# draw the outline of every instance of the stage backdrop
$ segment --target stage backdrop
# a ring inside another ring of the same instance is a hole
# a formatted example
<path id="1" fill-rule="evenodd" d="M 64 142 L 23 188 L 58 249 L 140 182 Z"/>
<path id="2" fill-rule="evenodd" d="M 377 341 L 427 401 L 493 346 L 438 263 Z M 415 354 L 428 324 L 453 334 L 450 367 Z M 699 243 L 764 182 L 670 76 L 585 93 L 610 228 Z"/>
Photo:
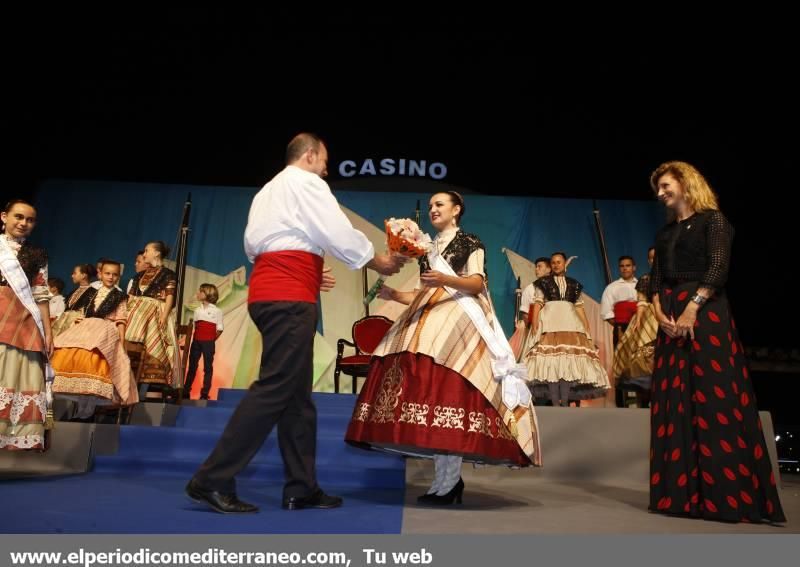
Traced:
<path id="1" fill-rule="evenodd" d="M 197 285 L 206 280 L 227 286 L 221 305 L 230 314 L 221 350 L 231 350 L 215 366 L 215 387 L 245 387 L 256 377 L 260 347 L 257 334 L 246 316 L 246 277 L 252 269 L 243 252 L 242 237 L 250 203 L 258 188 L 174 185 L 96 181 L 53 180 L 44 183 L 37 195 L 39 218 L 34 240 L 48 249 L 51 275 L 65 279 L 70 290 L 69 274 L 76 263 L 93 263 L 101 256 L 113 257 L 127 265 L 122 281 L 126 286 L 136 252 L 149 240 L 163 240 L 174 247 L 183 206 L 189 192 L 192 200 L 188 262 L 191 268 L 184 297 L 184 308 L 191 309 Z M 579 257 L 569 267 L 569 275 L 581 281 L 589 295 L 599 301 L 605 282 L 590 200 L 467 195 L 463 230 L 477 234 L 486 245 L 489 283 L 495 307 L 507 333 L 512 331 L 515 278 L 503 247 L 530 259 L 560 250 Z M 320 335 L 317 339 L 316 390 L 330 390 L 336 342 L 340 337 L 349 338 L 352 322 L 363 315 L 361 273 L 349 271 L 331 257 L 326 260 L 339 280 L 335 291 L 322 295 Z M 655 201 L 599 201 L 612 270 L 616 276 L 616 257 L 625 254 L 635 257 L 641 274 L 646 270 L 646 251 L 664 218 Z M 433 231 L 425 215 L 432 184 L 428 181 L 423 192 L 347 191 L 347 182 L 338 182 L 334 192 L 354 225 L 365 232 L 378 249 L 383 247 L 383 219 L 390 217 L 413 216 L 417 200 L 421 202 L 423 230 Z M 389 280 L 387 284 L 407 289 L 415 283 L 416 267 L 411 265 Z M 370 312 L 395 316 L 401 306 L 374 301 Z M 370 286 L 377 276 L 369 271 Z"/>

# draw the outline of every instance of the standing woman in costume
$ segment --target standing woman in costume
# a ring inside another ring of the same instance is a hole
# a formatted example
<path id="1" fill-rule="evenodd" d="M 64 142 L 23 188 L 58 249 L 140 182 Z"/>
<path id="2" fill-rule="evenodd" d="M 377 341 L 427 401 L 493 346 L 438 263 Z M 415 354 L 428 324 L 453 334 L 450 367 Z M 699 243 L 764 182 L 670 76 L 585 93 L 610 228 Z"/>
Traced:
<path id="1" fill-rule="evenodd" d="M 435 478 L 432 487 L 418 499 L 433 506 L 460 503 L 464 485 L 460 476 L 462 460 L 519 466 L 540 465 L 541 459 L 535 415 L 524 380 L 518 382 L 528 398 L 524 402 L 512 405 L 506 403 L 500 382 L 494 379 L 491 349 L 479 330 L 481 323 L 495 329 L 496 321 L 486 285 L 485 248 L 477 236 L 462 232 L 458 225 L 465 211 L 463 198 L 457 192 L 443 192 L 431 196 L 429 207 L 429 219 L 438 232 L 429 255 L 420 259 L 420 289 L 405 293 L 384 285 L 380 297 L 409 305 L 375 350 L 368 377 L 361 391 L 346 437 L 348 442 L 357 446 L 389 450 L 409 455 L 434 458 Z"/>
<path id="2" fill-rule="evenodd" d="M 656 236 L 656 253 L 651 284 L 652 297 L 660 329 L 655 349 L 655 367 L 651 392 L 650 509 L 658 512 L 732 522 L 785 522 L 744 355 L 725 292 L 730 263 L 733 228 L 718 208 L 716 196 L 703 176 L 691 164 L 675 161 L 662 164 L 650 175 L 652 189 L 667 209 L 671 220 Z"/>
<path id="3" fill-rule="evenodd" d="M 45 431 L 48 409 L 47 380 L 52 379 L 47 362 L 52 350 L 53 341 L 50 323 L 47 260 L 46 252 L 25 242 L 36 224 L 36 210 L 24 200 L 10 201 L 0 215 L 3 227 L 0 236 L 0 337 L 0 450 L 45 450 Z"/>
<path id="4" fill-rule="evenodd" d="M 176 273 L 163 265 L 163 261 L 168 255 L 170 250 L 163 241 L 150 241 L 144 249 L 144 260 L 148 267 L 134 276 L 129 293 L 128 316 L 125 339 L 130 342 L 143 343 L 145 347 L 144 371 L 141 375 L 141 382 L 165 384 L 175 387 L 183 381 L 176 373 L 177 342 L 175 319 L 171 315 L 174 306 L 177 281 Z"/>
<path id="5" fill-rule="evenodd" d="M 608 376 L 600 361 L 599 351 L 590 337 L 589 324 L 583 305 L 582 283 L 565 275 L 568 262 L 565 252 L 557 252 L 551 255 L 551 274 L 534 281 L 534 301 L 530 313 L 531 330 L 523 358 L 531 379 L 534 398 L 551 398 L 553 406 L 567 407 L 570 401 L 603 397 L 609 386 Z"/>

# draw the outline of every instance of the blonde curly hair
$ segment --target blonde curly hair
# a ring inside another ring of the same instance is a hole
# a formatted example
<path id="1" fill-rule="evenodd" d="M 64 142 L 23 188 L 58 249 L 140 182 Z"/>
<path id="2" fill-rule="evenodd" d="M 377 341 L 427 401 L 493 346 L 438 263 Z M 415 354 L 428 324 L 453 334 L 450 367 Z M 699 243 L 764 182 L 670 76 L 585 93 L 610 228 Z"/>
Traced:
<path id="1" fill-rule="evenodd" d="M 661 177 L 668 174 L 675 178 L 681 185 L 686 199 L 691 208 L 696 212 L 711 210 L 719 210 L 718 200 L 716 195 L 705 178 L 695 167 L 688 163 L 680 161 L 670 161 L 660 164 L 650 176 L 650 185 L 656 195 L 658 191 L 658 182 Z"/>

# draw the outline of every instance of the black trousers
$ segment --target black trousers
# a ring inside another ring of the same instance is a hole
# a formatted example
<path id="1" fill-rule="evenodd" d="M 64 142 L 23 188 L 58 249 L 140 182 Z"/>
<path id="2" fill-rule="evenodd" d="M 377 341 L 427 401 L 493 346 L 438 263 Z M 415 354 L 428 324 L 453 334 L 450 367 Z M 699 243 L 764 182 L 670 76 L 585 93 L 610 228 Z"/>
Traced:
<path id="1" fill-rule="evenodd" d="M 184 387 L 187 392 L 191 390 L 196 374 L 200 357 L 202 356 L 204 365 L 204 375 L 203 386 L 201 392 L 201 398 L 208 398 L 212 383 L 213 371 L 213 361 L 215 353 L 215 341 L 203 341 L 193 340 L 190 349 L 189 366 Z"/>
<path id="2" fill-rule="evenodd" d="M 235 476 L 244 469 L 262 447 L 274 426 L 278 428 L 278 443 L 283 460 L 286 480 L 283 492 L 284 498 L 308 496 L 318 488 L 315 469 L 317 414 L 311 396 L 313 381 L 313 344 L 316 328 L 317 308 L 315 304 L 299 302 L 260 302 L 249 305 L 249 313 L 262 335 L 263 347 L 259 377 L 251 386 L 232 416 L 215 448 L 195 474 L 195 478 L 203 487 L 225 493 L 235 492 Z"/>

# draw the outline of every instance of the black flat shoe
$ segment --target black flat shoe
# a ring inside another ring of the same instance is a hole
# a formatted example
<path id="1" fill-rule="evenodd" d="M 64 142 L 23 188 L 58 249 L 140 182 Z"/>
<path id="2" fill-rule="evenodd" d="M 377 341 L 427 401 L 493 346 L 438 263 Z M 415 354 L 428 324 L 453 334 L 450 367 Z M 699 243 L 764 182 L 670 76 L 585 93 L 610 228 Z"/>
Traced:
<path id="1" fill-rule="evenodd" d="M 343 502 L 342 497 L 327 495 L 320 489 L 309 496 L 303 497 L 284 497 L 282 504 L 283 509 L 294 510 L 308 508 L 327 509 L 336 508 L 342 506 Z"/>
<path id="2" fill-rule="evenodd" d="M 464 489 L 464 482 L 460 477 L 458 483 L 447 493 L 443 495 L 430 495 L 433 497 L 425 501 L 423 503 L 438 506 L 446 506 L 454 503 L 458 504 L 462 504 L 462 497 Z"/>
<path id="3" fill-rule="evenodd" d="M 197 502 L 206 504 L 211 507 L 214 511 L 225 514 L 234 514 L 253 513 L 258 512 L 258 508 L 251 504 L 242 501 L 238 499 L 235 493 L 227 494 L 216 491 L 204 489 L 193 477 L 186 486 L 185 491 L 188 497 Z"/>

